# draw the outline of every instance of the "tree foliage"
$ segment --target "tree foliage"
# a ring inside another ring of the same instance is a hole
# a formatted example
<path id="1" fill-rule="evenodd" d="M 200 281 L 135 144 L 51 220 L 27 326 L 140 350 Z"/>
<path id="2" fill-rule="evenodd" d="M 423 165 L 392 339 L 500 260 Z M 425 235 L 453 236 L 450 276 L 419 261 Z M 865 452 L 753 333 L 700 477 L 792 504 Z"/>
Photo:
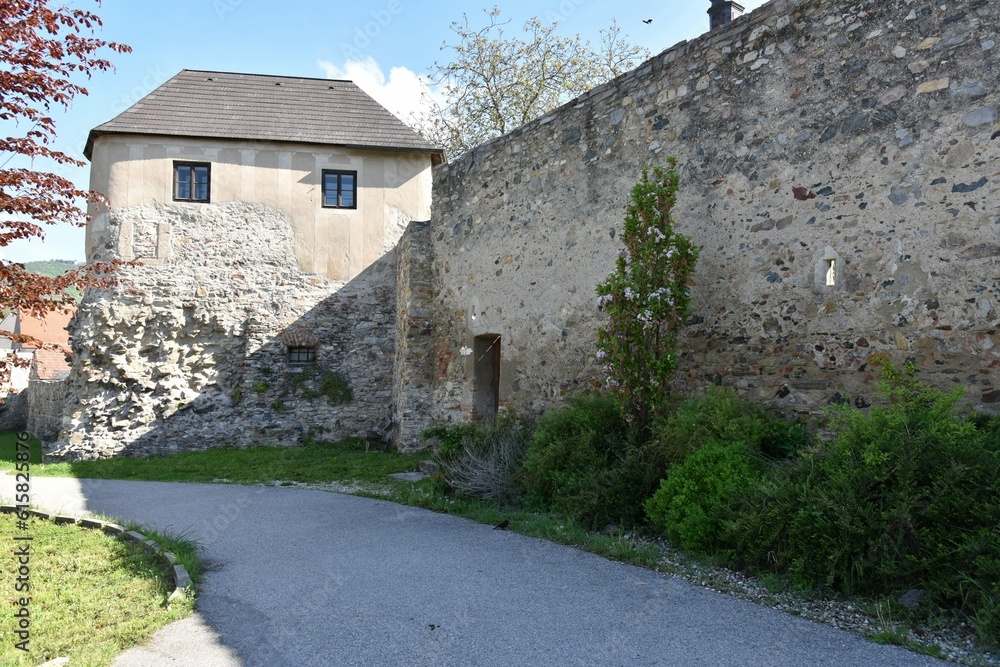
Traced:
<path id="1" fill-rule="evenodd" d="M 477 145 L 508 132 L 571 100 L 595 86 L 631 69 L 649 55 L 646 49 L 628 43 L 615 23 L 601 32 L 600 44 L 595 47 L 579 36 L 565 37 L 556 34 L 557 23 L 546 23 L 537 18 L 528 19 L 519 35 L 505 32 L 511 21 L 502 21 L 500 9 L 485 10 L 489 20 L 487 26 L 477 29 L 473 27 L 467 14 L 450 26 L 458 39 L 454 44 L 445 43 L 441 50 L 452 53 L 449 62 L 434 62 L 431 81 L 443 89 L 443 105 L 429 99 L 434 112 L 414 120 L 424 134 L 446 147 L 452 155 L 463 153 Z"/>
<path id="2" fill-rule="evenodd" d="M 669 158 L 667 168 L 659 166 L 643 170 L 641 180 L 634 186 L 621 237 L 624 248 L 620 250 L 615 269 L 597 289 L 602 307 L 609 317 L 608 325 L 598 331 L 598 357 L 606 361 L 609 372 L 608 385 L 620 395 L 624 416 L 641 428 L 649 425 L 666 405 L 669 381 L 677 365 L 677 337 L 690 311 L 688 284 L 697 260 L 698 250 L 686 236 L 674 231 L 671 213 L 676 201 L 679 182 L 675 158 Z"/>
<path id="3" fill-rule="evenodd" d="M 44 225 L 65 224 L 84 225 L 87 219 L 80 202 L 104 202 L 102 195 L 77 188 L 70 180 L 50 171 L 35 168 L 39 164 L 81 166 L 85 164 L 53 147 L 57 127 L 51 113 L 54 107 L 68 108 L 74 97 L 88 93 L 76 80 L 112 68 L 111 62 L 99 56 L 102 51 L 129 53 L 130 47 L 90 36 L 101 24 L 100 18 L 90 11 L 69 8 L 47 0 L 4 0 L 0 5 L 0 248 L 20 239 L 45 238 Z M 46 312 L 69 307 L 75 301 L 66 288 L 106 284 L 112 265 L 102 263 L 51 278 L 33 273 L 20 263 L 0 259 L 0 308 L 43 317 Z M 0 334 L 19 343 L 38 344 L 31 338 L 0 330 Z"/>

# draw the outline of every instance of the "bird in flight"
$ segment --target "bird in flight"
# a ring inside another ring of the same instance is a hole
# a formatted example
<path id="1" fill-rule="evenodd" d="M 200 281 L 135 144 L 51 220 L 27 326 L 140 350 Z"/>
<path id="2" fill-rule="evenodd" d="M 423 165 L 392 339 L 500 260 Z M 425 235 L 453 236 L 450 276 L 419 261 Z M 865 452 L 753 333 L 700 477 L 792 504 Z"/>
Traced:
<path id="1" fill-rule="evenodd" d="M 652 18 L 648 18 L 650 19 L 643 20 L 641 21 L 645 24 L 647 24 L 647 25 L 652 23 L 654 19 Z"/>

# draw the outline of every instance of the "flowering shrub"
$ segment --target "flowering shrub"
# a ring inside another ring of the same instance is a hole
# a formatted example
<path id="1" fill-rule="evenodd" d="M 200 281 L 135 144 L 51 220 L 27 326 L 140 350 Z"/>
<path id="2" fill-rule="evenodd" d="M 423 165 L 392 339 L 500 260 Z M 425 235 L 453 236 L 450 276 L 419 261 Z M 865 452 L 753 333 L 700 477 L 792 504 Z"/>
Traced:
<path id="1" fill-rule="evenodd" d="M 609 370 L 608 384 L 620 397 L 625 418 L 641 427 L 649 425 L 666 406 L 668 383 L 677 365 L 676 347 L 678 334 L 690 311 L 688 283 L 696 265 L 698 250 L 687 237 L 674 231 L 670 213 L 676 201 L 679 179 L 674 158 L 668 158 L 668 169 L 661 166 L 643 170 L 641 180 L 634 186 L 621 237 L 624 247 L 619 253 L 615 269 L 604 282 L 597 286 L 600 305 L 609 316 L 608 325 L 598 331 L 598 358 L 604 360 Z"/>

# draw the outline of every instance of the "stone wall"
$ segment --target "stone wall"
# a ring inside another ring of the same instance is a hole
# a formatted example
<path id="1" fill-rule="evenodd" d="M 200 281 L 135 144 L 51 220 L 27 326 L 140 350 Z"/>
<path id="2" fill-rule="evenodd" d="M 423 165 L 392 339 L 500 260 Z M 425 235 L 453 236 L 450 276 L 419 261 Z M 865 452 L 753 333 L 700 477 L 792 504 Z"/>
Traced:
<path id="1" fill-rule="evenodd" d="M 294 444 L 310 431 L 329 438 L 364 436 L 390 415 L 395 331 L 395 254 L 388 253 L 347 284 L 331 283 L 324 277 L 300 272 L 293 249 L 293 230 L 287 218 L 279 209 L 242 202 L 196 206 L 149 205 L 114 210 L 96 258 L 135 256 L 139 264 L 121 271 L 122 282 L 114 289 L 88 291 L 72 325 L 74 358 L 69 384 L 74 401 L 66 413 L 64 435 L 52 454 L 72 458 L 159 454 L 227 445 Z M 289 364 L 288 347 L 315 347 L 315 363 Z M 344 401 L 345 384 L 353 398 Z"/>
<path id="2" fill-rule="evenodd" d="M 428 423 L 428 417 L 433 413 L 432 390 L 434 385 L 433 362 L 437 342 L 433 317 L 433 286 L 430 228 L 429 222 L 412 222 L 397 245 L 398 263 L 397 283 L 398 287 L 397 338 L 393 390 L 393 440 L 400 449 L 411 449 L 420 446 L 419 433 Z"/>
<path id="3" fill-rule="evenodd" d="M 68 396 L 68 383 L 64 380 L 41 381 L 33 379 L 24 393 L 26 397 L 28 415 L 25 430 L 39 438 L 46 438 L 51 436 L 61 428 L 63 415 Z"/>
<path id="4" fill-rule="evenodd" d="M 0 406 L 0 431 L 22 431 L 27 428 L 28 420 L 28 390 L 23 390 L 19 392 L 8 394 L 2 398 L 3 402 Z"/>
<path id="5" fill-rule="evenodd" d="M 897 362 L 913 359 L 924 378 L 946 388 L 961 385 L 976 409 L 994 410 L 1000 401 L 1000 340 L 997 301 L 1000 284 L 1000 210 L 997 37 L 1000 4 L 983 0 L 952 2 L 775 0 L 724 29 L 678 45 L 573 102 L 436 170 L 430 234 L 433 258 L 435 351 L 421 372 L 434 378 L 433 418 L 457 420 L 473 415 L 476 336 L 501 336 L 500 403 L 530 414 L 561 403 L 567 395 L 600 386 L 605 376 L 595 357 L 595 331 L 602 321 L 593 287 L 612 270 L 624 208 L 642 167 L 676 155 L 683 171 L 677 223 L 702 249 L 693 292 L 694 314 L 682 340 L 684 362 L 676 384 L 683 389 L 718 383 L 795 411 L 811 411 L 849 396 L 861 406 L 871 401 L 878 371 L 870 364 L 872 353 L 884 353 Z M 831 262 L 835 268 L 832 286 L 825 283 Z"/>

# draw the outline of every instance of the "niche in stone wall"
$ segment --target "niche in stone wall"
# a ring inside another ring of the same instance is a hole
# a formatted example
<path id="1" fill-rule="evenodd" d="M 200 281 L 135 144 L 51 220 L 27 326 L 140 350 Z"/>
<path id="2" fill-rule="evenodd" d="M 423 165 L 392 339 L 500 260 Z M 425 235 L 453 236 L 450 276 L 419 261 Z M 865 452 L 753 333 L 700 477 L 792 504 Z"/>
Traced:
<path id="1" fill-rule="evenodd" d="M 814 280 L 813 289 L 816 294 L 826 294 L 842 290 L 844 283 L 844 274 L 845 264 L 837 252 L 828 245 L 824 250 L 820 258 L 816 263 L 814 269 Z"/>
<path id="2" fill-rule="evenodd" d="M 473 400 L 474 418 L 478 421 L 489 421 L 495 418 L 498 412 L 499 401 L 500 360 L 501 340 L 500 334 L 487 334 L 474 337 L 473 353 L 474 357 L 474 393 Z"/>

